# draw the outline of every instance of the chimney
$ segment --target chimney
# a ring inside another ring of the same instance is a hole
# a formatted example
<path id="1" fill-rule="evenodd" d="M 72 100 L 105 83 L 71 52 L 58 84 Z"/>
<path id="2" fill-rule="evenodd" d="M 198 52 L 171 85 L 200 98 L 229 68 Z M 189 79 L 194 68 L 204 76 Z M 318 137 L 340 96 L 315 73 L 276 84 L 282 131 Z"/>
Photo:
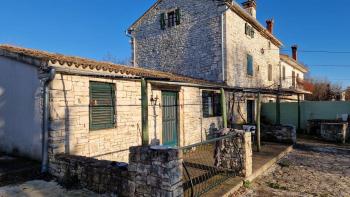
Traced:
<path id="1" fill-rule="evenodd" d="M 247 0 L 246 2 L 242 3 L 243 8 L 252 16 L 255 18 L 256 18 L 256 0 Z"/>
<path id="2" fill-rule="evenodd" d="M 294 45 L 290 48 L 292 48 L 292 56 L 294 60 L 298 61 L 298 54 L 297 49 L 298 51 L 298 46 L 296 45 Z"/>
<path id="3" fill-rule="evenodd" d="M 270 19 L 266 21 L 266 29 L 272 34 L 273 34 L 274 26 L 274 19 Z"/>

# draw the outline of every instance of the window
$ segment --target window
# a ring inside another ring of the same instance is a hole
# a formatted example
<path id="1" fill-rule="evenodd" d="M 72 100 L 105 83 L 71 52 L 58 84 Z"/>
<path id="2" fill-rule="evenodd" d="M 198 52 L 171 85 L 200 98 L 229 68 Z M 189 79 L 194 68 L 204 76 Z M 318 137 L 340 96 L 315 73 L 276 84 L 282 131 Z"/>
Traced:
<path id="1" fill-rule="evenodd" d="M 292 71 L 292 87 L 295 87 L 296 85 L 295 72 L 296 71 Z"/>
<path id="2" fill-rule="evenodd" d="M 254 72 L 253 65 L 253 58 L 252 56 L 248 54 L 247 57 L 247 74 L 251 76 L 253 76 Z"/>
<path id="3" fill-rule="evenodd" d="M 169 28 L 172 27 L 179 25 L 180 25 L 180 10 L 178 9 L 171 11 L 167 13 L 162 13 L 160 16 L 160 25 L 162 30 L 165 30 L 166 26 L 166 22 Z"/>
<path id="4" fill-rule="evenodd" d="M 271 81 L 272 81 L 272 71 L 273 73 L 272 69 L 272 65 L 268 65 L 268 80 Z"/>
<path id="5" fill-rule="evenodd" d="M 283 72 L 282 70 L 283 73 L 282 74 L 283 80 L 286 80 L 286 69 L 287 68 L 283 67 Z"/>
<path id="6" fill-rule="evenodd" d="M 203 91 L 202 94 L 203 113 L 203 117 L 215 117 L 220 116 L 222 115 L 221 108 L 221 97 L 220 93 L 216 93 L 211 91 Z"/>
<path id="7" fill-rule="evenodd" d="M 176 20 L 175 11 L 171 11 L 173 12 L 169 12 L 168 15 L 168 27 L 172 27 L 175 26 L 176 22 L 175 24 Z"/>
<path id="8" fill-rule="evenodd" d="M 245 25 L 245 34 L 252 38 L 254 38 L 255 33 L 254 28 L 247 23 Z"/>
<path id="9" fill-rule="evenodd" d="M 108 83 L 94 82 L 90 81 L 90 104 L 89 108 L 90 124 L 90 130 L 98 130 L 103 129 L 114 128 L 115 124 L 115 88 L 114 84 Z"/>

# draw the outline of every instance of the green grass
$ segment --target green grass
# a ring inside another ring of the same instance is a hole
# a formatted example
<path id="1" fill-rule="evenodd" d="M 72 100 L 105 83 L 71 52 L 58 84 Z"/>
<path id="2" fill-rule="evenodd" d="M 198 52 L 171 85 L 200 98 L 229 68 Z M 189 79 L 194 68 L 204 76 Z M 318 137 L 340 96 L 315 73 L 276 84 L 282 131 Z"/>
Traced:
<path id="1" fill-rule="evenodd" d="M 246 188 L 250 188 L 252 184 L 250 181 L 246 180 L 243 182 L 243 186 Z"/>

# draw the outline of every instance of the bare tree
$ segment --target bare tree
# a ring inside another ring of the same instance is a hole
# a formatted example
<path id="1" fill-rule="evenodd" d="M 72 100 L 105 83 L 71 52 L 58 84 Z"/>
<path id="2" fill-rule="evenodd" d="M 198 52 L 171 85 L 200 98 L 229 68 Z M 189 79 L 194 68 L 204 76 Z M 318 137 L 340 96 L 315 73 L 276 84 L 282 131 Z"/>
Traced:
<path id="1" fill-rule="evenodd" d="M 350 101 L 350 87 L 347 87 L 345 91 L 345 99 L 346 101 Z"/>
<path id="2" fill-rule="evenodd" d="M 103 61 L 110 62 L 116 64 L 124 65 L 129 66 L 131 66 L 131 63 L 130 58 L 120 59 L 119 59 L 115 56 L 110 53 L 108 53 L 103 57 Z"/>
<path id="3" fill-rule="evenodd" d="M 313 78 L 315 79 L 309 79 L 309 80 L 313 85 L 314 87 L 311 95 L 306 95 L 306 100 L 317 101 L 325 101 L 336 100 L 340 100 L 342 92 L 342 86 L 339 84 L 335 84 L 326 79 L 317 79 Z"/>

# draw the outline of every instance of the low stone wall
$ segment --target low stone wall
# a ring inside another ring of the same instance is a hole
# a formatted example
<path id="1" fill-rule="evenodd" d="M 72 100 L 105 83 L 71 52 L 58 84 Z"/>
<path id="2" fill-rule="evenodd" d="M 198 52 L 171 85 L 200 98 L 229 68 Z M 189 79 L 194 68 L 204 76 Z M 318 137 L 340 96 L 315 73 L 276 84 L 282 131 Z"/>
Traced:
<path id="1" fill-rule="evenodd" d="M 261 139 L 264 141 L 268 141 L 285 143 L 294 144 L 296 143 L 296 128 L 295 126 L 287 125 L 265 125 L 261 127 Z"/>
<path id="2" fill-rule="evenodd" d="M 348 123 L 320 123 L 321 127 L 321 129 L 320 134 L 322 139 L 329 141 L 337 142 L 341 143 L 345 143 L 348 138 L 349 138 L 349 134 Z"/>
<path id="3" fill-rule="evenodd" d="M 178 150 L 161 147 L 155 147 L 147 146 L 143 147 L 130 147 L 129 164 L 115 162 L 95 159 L 81 156 L 77 156 L 62 154 L 55 155 L 54 160 L 50 160 L 50 173 L 57 178 L 60 183 L 66 187 L 81 187 L 86 188 L 97 193 L 111 193 L 120 196 L 183 196 L 182 169 L 182 162 Z"/>
<path id="4" fill-rule="evenodd" d="M 75 156 L 63 154 L 54 155 L 54 159 L 50 160 L 50 173 L 56 177 L 61 184 L 70 187 L 78 186 L 86 188 L 98 193 L 111 193 L 120 196 L 168 196 L 179 197 L 184 196 L 183 179 L 183 157 L 181 149 L 176 149 L 159 146 L 139 146 L 135 147 L 130 147 L 129 164 L 94 159 L 81 156 Z M 252 156 L 251 133 L 240 131 L 241 132 L 234 131 L 234 136 L 223 140 L 219 140 L 216 146 L 216 165 L 221 168 L 237 170 L 238 174 L 247 177 L 252 174 Z M 224 136 L 228 134 L 221 134 Z"/>
<path id="5" fill-rule="evenodd" d="M 118 163 L 110 161 L 100 160 L 95 159 L 81 156 L 75 156 L 63 154 L 55 155 L 55 161 L 52 161 L 50 165 L 50 173 L 57 178 L 60 183 L 67 187 L 73 187 L 78 186 L 83 187 L 95 192 L 100 193 L 113 193 L 118 194 L 121 196 L 129 196 L 129 194 L 134 192 L 134 185 L 129 179 L 129 174 L 127 164 Z"/>

